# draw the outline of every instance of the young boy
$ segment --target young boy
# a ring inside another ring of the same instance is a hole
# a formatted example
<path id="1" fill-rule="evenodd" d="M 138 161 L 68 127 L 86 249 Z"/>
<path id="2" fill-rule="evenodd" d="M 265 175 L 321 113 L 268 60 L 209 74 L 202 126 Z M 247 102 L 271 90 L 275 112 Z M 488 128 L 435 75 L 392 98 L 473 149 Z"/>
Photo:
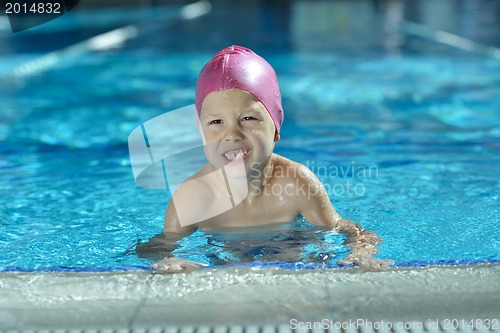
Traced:
<path id="1" fill-rule="evenodd" d="M 322 184 L 312 172 L 305 166 L 273 153 L 274 145 L 280 138 L 280 129 L 284 118 L 277 78 L 273 68 L 262 58 L 250 50 L 239 46 L 231 46 L 217 53 L 203 68 L 197 82 L 195 103 L 199 119 L 199 126 L 204 142 L 204 148 L 208 163 L 194 175 L 178 187 L 167 208 L 163 234 L 138 247 L 138 253 L 145 253 L 159 247 L 164 250 L 163 259 L 153 265 L 156 272 L 184 272 L 198 268 L 199 264 L 171 257 L 178 240 L 199 228 L 208 231 L 216 231 L 291 222 L 300 214 L 312 224 L 338 230 L 347 236 L 347 246 L 353 250 L 340 264 L 354 264 L 365 270 L 386 269 L 393 261 L 381 260 L 371 257 L 377 252 L 376 245 L 381 242 L 380 238 L 351 221 L 341 218 L 334 209 Z"/>

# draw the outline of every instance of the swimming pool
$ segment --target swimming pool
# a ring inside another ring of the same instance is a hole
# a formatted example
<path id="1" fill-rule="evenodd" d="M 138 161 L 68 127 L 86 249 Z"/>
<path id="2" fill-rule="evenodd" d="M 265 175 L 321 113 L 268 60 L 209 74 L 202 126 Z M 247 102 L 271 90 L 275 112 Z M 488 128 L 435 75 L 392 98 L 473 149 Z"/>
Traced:
<path id="1" fill-rule="evenodd" d="M 128 251 L 138 240 L 145 240 L 161 231 L 168 192 L 141 189 L 134 185 L 126 141 L 131 131 L 142 123 L 169 110 L 192 104 L 196 78 L 202 66 L 217 50 L 231 44 L 241 44 L 257 50 L 276 68 L 283 97 L 285 121 L 276 152 L 307 165 L 322 179 L 337 212 L 384 237 L 378 257 L 394 259 L 399 268 L 461 264 L 497 263 L 500 258 L 498 216 L 500 108 L 500 61 L 478 49 L 477 53 L 460 50 L 435 40 L 412 34 L 402 23 L 391 31 L 387 26 L 398 7 L 373 9 L 370 2 L 295 2 L 287 6 L 213 6 L 208 14 L 193 20 L 185 19 L 181 6 L 147 10 L 103 10 L 93 13 L 81 10 L 22 34 L 13 34 L 4 28 L 0 88 L 1 191 L 0 272 L 89 272 L 136 271 L 139 277 L 151 262 Z M 279 285 L 273 271 L 261 274 L 238 267 L 239 273 L 215 273 L 216 289 L 232 284 L 223 275 L 237 276 L 234 281 L 270 281 Z M 121 32 L 122 43 L 84 44 L 72 48 L 80 39 L 115 29 Z M 318 279 L 325 276 L 324 264 L 276 263 L 262 261 L 245 266 L 258 267 L 315 268 Z M 499 47 L 498 17 L 493 17 L 487 34 L 466 36 L 491 47 Z M 427 26 L 459 33 L 463 25 L 421 20 Z M 194 277 L 168 278 L 187 294 L 195 283 Z M 496 4 L 482 0 L 469 15 L 475 15 Z M 493 290 L 498 294 L 497 273 L 490 273 Z M 347 22 L 341 18 L 355 13 L 361 20 Z M 449 7 L 449 17 L 467 12 Z M 182 250 L 199 254 L 199 247 L 188 248 Z M 22 286 L 22 276 L 11 285 Z M 35 281 L 47 279 L 42 273 Z M 331 295 L 323 295 L 318 298 L 328 300 Z M 101 18 L 91 21 L 89 15 Z M 423 10 L 434 6 L 426 3 Z"/>

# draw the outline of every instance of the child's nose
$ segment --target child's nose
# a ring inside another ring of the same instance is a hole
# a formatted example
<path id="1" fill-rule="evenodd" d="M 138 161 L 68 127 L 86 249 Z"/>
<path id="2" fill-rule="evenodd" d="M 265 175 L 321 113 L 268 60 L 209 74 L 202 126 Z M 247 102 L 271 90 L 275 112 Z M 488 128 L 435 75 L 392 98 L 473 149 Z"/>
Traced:
<path id="1" fill-rule="evenodd" d="M 224 140 L 227 141 L 237 141 L 242 139 L 243 137 L 243 135 L 240 128 L 237 126 L 230 126 L 228 127 L 227 128 L 224 136 Z"/>

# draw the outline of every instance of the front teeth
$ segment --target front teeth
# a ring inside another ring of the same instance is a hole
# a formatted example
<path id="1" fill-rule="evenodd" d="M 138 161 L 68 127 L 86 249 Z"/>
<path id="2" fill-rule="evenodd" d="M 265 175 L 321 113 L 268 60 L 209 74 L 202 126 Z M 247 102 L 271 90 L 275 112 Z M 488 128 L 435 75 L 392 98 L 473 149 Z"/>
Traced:
<path id="1" fill-rule="evenodd" d="M 248 152 L 248 150 L 240 149 L 242 150 L 237 150 L 231 151 L 224 153 L 224 155 L 227 159 L 231 161 L 236 159 L 244 157 Z"/>

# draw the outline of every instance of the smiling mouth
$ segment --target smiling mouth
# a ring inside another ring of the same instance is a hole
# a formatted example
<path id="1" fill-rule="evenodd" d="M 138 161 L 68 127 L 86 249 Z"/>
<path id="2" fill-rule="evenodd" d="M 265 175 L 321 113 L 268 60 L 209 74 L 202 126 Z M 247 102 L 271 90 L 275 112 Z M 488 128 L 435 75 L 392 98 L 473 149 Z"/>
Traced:
<path id="1" fill-rule="evenodd" d="M 236 159 L 243 158 L 250 152 L 248 149 L 244 149 L 238 149 L 229 151 L 223 154 L 226 159 L 230 161 L 232 161 Z"/>

